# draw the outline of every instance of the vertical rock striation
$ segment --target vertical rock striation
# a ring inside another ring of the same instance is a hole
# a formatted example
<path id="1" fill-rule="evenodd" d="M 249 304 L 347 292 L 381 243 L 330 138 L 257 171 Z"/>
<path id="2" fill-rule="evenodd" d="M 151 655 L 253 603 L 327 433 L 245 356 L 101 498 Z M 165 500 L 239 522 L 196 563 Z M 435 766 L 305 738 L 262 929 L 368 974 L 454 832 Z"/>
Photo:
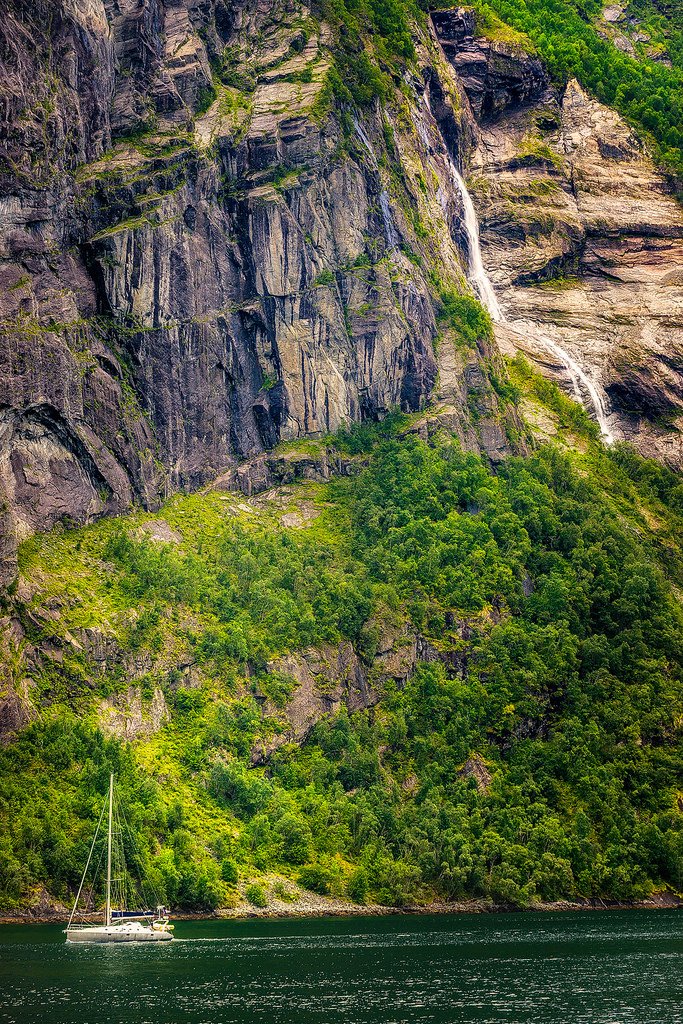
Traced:
<path id="1" fill-rule="evenodd" d="M 437 119 L 423 102 L 424 80 L 410 82 L 411 101 L 397 92 L 387 111 L 377 106 L 354 126 L 329 103 L 330 31 L 298 0 L 277 3 L 171 0 L 43 0 L 37 5 L 14 0 L 0 36 L 0 466 L 4 578 L 11 576 L 17 541 L 66 518 L 79 522 L 138 503 L 150 508 L 172 489 L 196 487 L 283 440 L 333 431 L 343 423 L 381 416 L 391 409 L 419 410 L 432 396 L 437 375 L 434 279 L 463 288 L 458 221 L 460 212 L 447 169 L 445 132 L 452 152 L 471 139 L 473 123 L 456 77 L 429 35 L 419 45 Z M 468 430 L 463 376 L 452 394 L 462 430 Z"/>
<path id="2" fill-rule="evenodd" d="M 681 352 L 679 271 L 683 222 L 661 179 L 621 121 L 572 85 L 562 96 L 552 89 L 542 64 L 515 45 L 477 37 L 471 11 L 439 11 L 417 41 L 418 59 L 403 91 L 355 116 L 335 107 L 329 86 L 332 34 L 300 0 L 263 4 L 253 0 L 38 0 L 13 0 L 0 34 L 0 575 L 5 582 L 13 576 L 17 543 L 33 531 L 123 510 L 136 502 L 150 508 L 175 489 L 197 487 L 286 440 L 333 431 L 343 423 L 384 416 L 392 408 L 417 411 L 434 399 L 449 408 L 450 423 L 468 443 L 499 459 L 506 444 L 487 369 L 495 352 L 455 352 L 435 314 L 441 289 L 464 289 L 467 246 L 462 195 L 454 176 L 475 152 L 472 190 L 481 218 L 484 261 L 508 320 L 522 325 L 512 340 L 561 377 L 564 370 L 538 340 L 546 329 L 605 391 L 620 433 L 680 464 Z"/>

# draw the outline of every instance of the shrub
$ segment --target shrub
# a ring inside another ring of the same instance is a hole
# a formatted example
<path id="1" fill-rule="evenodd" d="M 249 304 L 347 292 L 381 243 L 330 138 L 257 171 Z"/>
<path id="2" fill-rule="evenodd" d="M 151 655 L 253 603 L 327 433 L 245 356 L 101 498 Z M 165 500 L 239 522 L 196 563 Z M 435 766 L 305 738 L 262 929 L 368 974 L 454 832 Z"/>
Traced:
<path id="1" fill-rule="evenodd" d="M 297 895 L 296 891 L 288 887 L 283 882 L 279 881 L 273 886 L 273 895 L 280 900 L 287 902 L 293 902 L 297 900 Z"/>
<path id="2" fill-rule="evenodd" d="M 438 312 L 440 321 L 456 331 L 462 341 L 469 346 L 475 345 L 478 340 L 490 339 L 493 335 L 493 331 L 491 318 L 480 302 L 470 296 L 451 291 L 441 291 L 440 296 L 440 304 Z"/>
<path id="3" fill-rule="evenodd" d="M 293 812 L 286 812 L 274 826 L 274 834 L 280 846 L 282 859 L 291 864 L 304 864 L 310 857 L 312 838 L 310 827 L 302 817 Z"/>
<path id="4" fill-rule="evenodd" d="M 253 883 L 246 887 L 245 894 L 247 900 L 255 906 L 261 908 L 267 907 L 268 901 L 266 892 L 263 886 L 257 883 Z"/>
<path id="5" fill-rule="evenodd" d="M 348 897 L 354 902 L 358 904 L 365 904 L 368 894 L 368 881 L 366 872 L 361 867 L 352 872 L 346 884 L 346 892 Z"/>
<path id="6" fill-rule="evenodd" d="M 239 871 L 236 862 L 230 858 L 225 858 L 221 864 L 221 877 L 223 881 L 230 885 L 236 885 L 239 878 Z"/>
<path id="7" fill-rule="evenodd" d="M 330 869 L 318 864 L 310 864 L 303 868 L 299 873 L 297 877 L 298 884 L 303 888 L 321 895 L 330 895 L 335 881 L 335 875 Z"/>

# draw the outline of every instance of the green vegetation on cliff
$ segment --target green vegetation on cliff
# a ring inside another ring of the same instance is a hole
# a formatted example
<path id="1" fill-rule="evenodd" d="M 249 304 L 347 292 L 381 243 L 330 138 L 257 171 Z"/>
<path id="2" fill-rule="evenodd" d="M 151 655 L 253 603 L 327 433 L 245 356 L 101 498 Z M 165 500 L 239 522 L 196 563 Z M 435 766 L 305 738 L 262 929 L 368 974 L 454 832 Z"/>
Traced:
<path id="1" fill-rule="evenodd" d="M 631 0 L 615 30 L 622 43 L 619 47 L 601 22 L 604 0 L 476 0 L 475 7 L 483 30 L 499 41 L 514 44 L 529 41 L 546 64 L 555 80 L 561 85 L 574 76 L 601 101 L 613 107 L 655 141 L 661 161 L 676 174 L 683 173 L 683 20 L 675 5 L 659 4 L 649 0 Z M 364 106 L 385 95 L 390 77 L 398 81 L 415 54 L 414 36 L 425 15 L 418 4 L 407 0 L 322 0 L 321 13 L 336 31 L 335 66 L 330 82 L 339 101 Z M 422 7 L 450 7 L 442 0 Z"/>
<path id="2" fill-rule="evenodd" d="M 330 85 L 339 102 L 363 107 L 386 95 L 392 76 L 398 81 L 415 54 L 413 35 L 415 24 L 425 18 L 419 6 L 411 0 L 321 0 L 320 10 L 323 17 L 334 29 L 337 39 L 335 50 L 335 65 L 330 76 Z"/>
<path id="3" fill-rule="evenodd" d="M 286 500 L 300 509 L 297 526 L 285 526 L 271 497 L 249 505 L 219 493 L 176 498 L 161 512 L 177 543 L 158 543 L 141 529 L 154 518 L 143 514 L 27 541 L 22 552 L 22 574 L 36 592 L 15 605 L 34 645 L 47 652 L 36 675 L 40 718 L 0 753 L 0 898 L 4 906 L 22 905 L 42 886 L 63 899 L 75 887 L 110 766 L 118 773 L 140 855 L 168 903 L 204 909 L 233 901 L 236 881 L 267 897 L 267 873 L 277 872 L 319 892 L 396 904 L 417 899 L 482 895 L 518 903 L 580 895 L 630 899 L 662 887 L 683 888 L 682 614 L 681 610 L 683 494 L 680 478 L 621 449 L 607 454 L 584 434 L 584 456 L 548 444 L 527 458 L 509 458 L 495 474 L 445 434 L 427 443 L 394 419 L 384 426 L 352 431 L 337 441 L 359 462 L 356 475 L 287 490 Z M 373 706 L 321 719 L 303 744 L 282 741 L 296 680 L 274 659 L 288 652 L 351 641 L 367 676 Z M 101 736 L 102 699 L 125 692 L 133 681 L 146 708 L 161 691 L 171 718 L 130 745 Z M 388 644 L 404 652 L 419 635 L 419 659 L 404 684 L 380 665 Z M 87 631 L 109 639 L 109 657 L 87 650 Z M 563 409 L 561 399 L 542 393 L 547 406 Z M 270 758 L 252 755 L 270 744 Z M 569 428 L 583 432 L 581 416 Z"/>
<path id="4" fill-rule="evenodd" d="M 678 174 L 683 172 L 683 22 L 674 4 L 668 14 L 665 5 L 658 5 L 649 0 L 636 0 L 628 5 L 627 15 L 639 20 L 638 31 L 651 38 L 641 53 L 631 55 L 618 47 L 598 24 L 605 6 L 602 0 L 490 0 L 477 6 L 485 14 L 492 11 L 508 24 L 530 38 L 555 79 L 561 83 L 574 76 L 601 101 L 615 108 L 633 124 L 642 129 L 655 140 L 662 162 Z M 670 60 L 661 61 L 668 53 Z"/>

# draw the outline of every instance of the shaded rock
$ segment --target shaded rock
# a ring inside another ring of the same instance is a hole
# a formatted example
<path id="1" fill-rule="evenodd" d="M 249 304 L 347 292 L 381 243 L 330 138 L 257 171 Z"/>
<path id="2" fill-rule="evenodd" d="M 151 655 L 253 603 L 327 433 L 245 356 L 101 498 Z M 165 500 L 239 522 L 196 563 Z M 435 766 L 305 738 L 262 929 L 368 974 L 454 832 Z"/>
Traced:
<path id="1" fill-rule="evenodd" d="M 324 448 L 314 455 L 309 453 L 293 452 L 282 454 L 261 455 L 218 477 L 211 486 L 219 490 L 238 491 L 249 497 L 272 488 L 291 484 L 301 480 L 310 480 L 318 482 L 327 482 L 333 475 L 347 475 L 358 470 L 359 462 L 340 455 L 332 448 Z"/>
<path id="2" fill-rule="evenodd" d="M 279 747 L 288 742 L 303 742 L 315 724 L 323 717 L 345 707 L 351 712 L 374 706 L 381 696 L 377 687 L 382 680 L 393 679 L 402 684 L 410 677 L 418 661 L 437 661 L 442 656 L 421 637 L 415 635 L 405 623 L 388 624 L 372 620 L 368 625 L 370 631 L 374 628 L 378 634 L 377 649 L 371 667 L 362 663 L 350 643 L 344 642 L 338 646 L 327 645 L 288 655 L 269 663 L 269 670 L 283 674 L 296 681 L 297 687 L 282 712 L 266 703 L 264 713 L 278 715 L 286 722 L 284 730 L 267 741 L 259 744 L 252 752 L 252 763 L 262 763 Z"/>
<path id="3" fill-rule="evenodd" d="M 410 797 L 415 796 L 419 788 L 419 779 L 412 773 L 406 777 L 401 784 L 401 789 Z"/>
<path id="4" fill-rule="evenodd" d="M 351 712 L 374 706 L 380 698 L 381 682 L 390 679 L 402 685 L 410 678 L 419 662 L 450 661 L 424 638 L 414 633 L 410 625 L 403 621 L 388 622 L 376 617 L 367 623 L 368 633 L 377 635 L 375 653 L 370 665 L 361 661 L 349 642 L 312 648 L 276 659 L 268 665 L 269 671 L 281 673 L 298 683 L 291 698 L 281 710 L 266 700 L 263 707 L 264 714 L 281 718 L 284 728 L 271 738 L 256 745 L 252 752 L 252 764 L 262 764 L 279 747 L 290 742 L 304 743 L 314 725 L 326 715 L 334 714 L 344 706 Z"/>
<path id="5" fill-rule="evenodd" d="M 452 10 L 433 11 L 431 16 L 439 41 L 463 84 L 476 118 L 484 122 L 495 118 L 508 108 L 528 103 L 543 94 L 549 86 L 549 77 L 541 61 L 525 52 L 521 47 L 502 42 L 492 41 L 483 36 L 476 36 L 475 13 L 473 9 L 460 7 Z"/>
<path id="6" fill-rule="evenodd" d="M 116 638 L 95 627 L 85 627 L 76 631 L 81 648 L 85 651 L 90 659 L 100 668 L 106 665 L 112 666 L 122 661 L 124 654 Z"/>
<path id="7" fill-rule="evenodd" d="M 16 732 L 29 723 L 35 716 L 35 711 L 30 701 L 30 682 L 29 677 L 31 648 L 25 642 L 24 630 L 19 620 L 13 616 L 3 615 L 0 619 L 0 745 L 9 742 Z"/>
<path id="8" fill-rule="evenodd" d="M 474 778 L 477 789 L 480 794 L 486 794 L 489 790 L 492 776 L 483 760 L 480 756 L 475 754 L 466 760 L 458 774 L 461 778 Z"/>
<path id="9" fill-rule="evenodd" d="M 31 721 L 34 716 L 29 704 L 11 687 L 4 687 L 4 692 L 0 692 L 0 744 L 9 742 L 13 735 Z"/>

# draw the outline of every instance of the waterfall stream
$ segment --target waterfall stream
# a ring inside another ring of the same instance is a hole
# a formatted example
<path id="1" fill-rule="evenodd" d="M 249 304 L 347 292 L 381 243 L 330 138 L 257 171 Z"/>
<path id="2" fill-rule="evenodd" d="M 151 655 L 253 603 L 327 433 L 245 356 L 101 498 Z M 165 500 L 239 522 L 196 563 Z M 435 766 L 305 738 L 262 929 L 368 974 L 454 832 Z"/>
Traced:
<path id="1" fill-rule="evenodd" d="M 483 265 L 479 235 L 478 221 L 472 200 L 465 183 L 449 155 L 448 161 L 451 177 L 461 199 L 464 215 L 464 226 L 467 239 L 469 264 L 468 279 L 478 297 L 489 313 L 493 321 L 534 334 L 542 345 L 557 358 L 570 375 L 577 399 L 585 405 L 583 388 L 589 397 L 605 443 L 611 444 L 616 440 L 609 426 L 607 406 L 604 395 L 601 390 L 576 361 L 562 346 L 538 330 L 537 326 L 523 321 L 507 321 L 499 303 L 492 284 Z"/>
<path id="2" fill-rule="evenodd" d="M 450 154 L 446 148 L 446 158 L 449 175 L 462 203 L 468 254 L 468 280 L 477 296 L 490 315 L 493 321 L 521 334 L 532 335 L 567 371 L 571 379 L 576 398 L 585 405 L 587 396 L 593 408 L 605 443 L 612 444 L 615 438 L 609 426 L 607 405 L 604 392 L 588 375 L 575 359 L 557 342 L 540 331 L 537 324 L 521 320 L 511 321 L 507 320 L 498 300 L 492 283 L 483 264 L 476 211 L 464 179 L 457 169 Z M 386 237 L 390 250 L 398 247 L 400 239 L 393 217 L 387 191 L 381 187 L 379 202 Z M 360 121 L 354 117 L 354 127 L 357 135 L 368 156 L 370 164 L 382 184 L 378 161 L 372 143 Z M 429 154 L 434 150 L 423 123 L 418 117 L 416 128 Z M 429 96 L 425 94 L 423 103 L 432 117 Z"/>
<path id="3" fill-rule="evenodd" d="M 379 203 L 383 221 L 386 238 L 390 249 L 395 249 L 399 246 L 400 238 L 391 210 L 387 189 L 381 188 L 379 196 Z M 378 161 L 372 143 L 360 121 L 354 118 L 354 126 L 356 133 L 368 155 L 371 166 L 382 184 Z"/>
<path id="4" fill-rule="evenodd" d="M 481 252 L 478 222 L 475 209 L 470 195 L 463 178 L 449 158 L 448 164 L 453 181 L 462 201 L 464 216 L 464 225 L 467 238 L 469 267 L 468 278 L 476 293 L 494 321 L 502 322 L 503 314 L 491 282 L 484 267 Z"/>

